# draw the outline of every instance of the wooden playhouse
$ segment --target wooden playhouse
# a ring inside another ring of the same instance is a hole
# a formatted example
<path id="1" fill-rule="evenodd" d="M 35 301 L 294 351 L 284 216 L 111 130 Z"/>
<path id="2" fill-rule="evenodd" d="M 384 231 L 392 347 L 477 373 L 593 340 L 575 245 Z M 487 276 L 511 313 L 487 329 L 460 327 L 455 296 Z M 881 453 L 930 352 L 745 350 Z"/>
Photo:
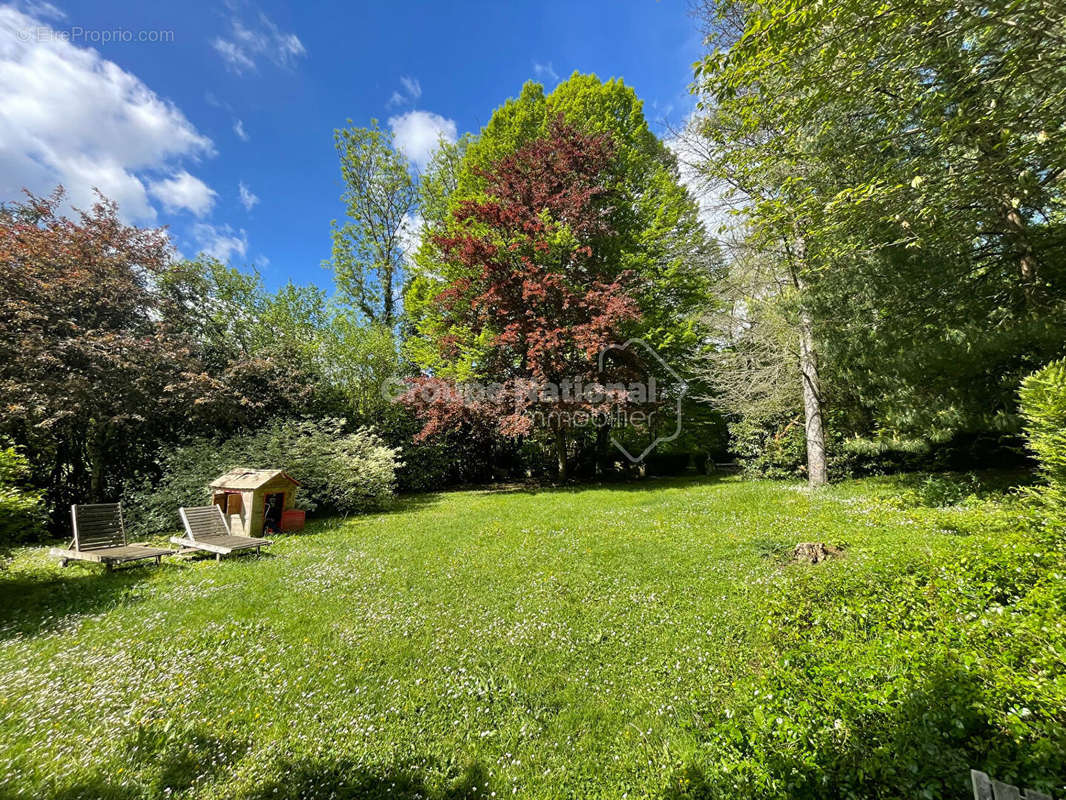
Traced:
<path id="1" fill-rule="evenodd" d="M 221 508 L 231 534 L 261 538 L 264 532 L 265 523 L 269 520 L 274 528 L 284 531 L 303 529 L 305 512 L 293 508 L 295 490 L 302 485 L 282 470 L 256 470 L 237 468 L 226 473 L 211 483 L 212 502 Z"/>

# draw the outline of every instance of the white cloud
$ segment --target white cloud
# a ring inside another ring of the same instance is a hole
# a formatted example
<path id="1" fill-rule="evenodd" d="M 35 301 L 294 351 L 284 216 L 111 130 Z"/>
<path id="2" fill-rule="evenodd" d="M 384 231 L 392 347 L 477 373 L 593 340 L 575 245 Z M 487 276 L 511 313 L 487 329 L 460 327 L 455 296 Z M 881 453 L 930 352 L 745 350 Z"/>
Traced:
<path id="1" fill-rule="evenodd" d="M 259 202 L 259 197 L 252 192 L 241 180 L 238 185 L 239 191 L 240 203 L 244 206 L 245 210 L 250 212 L 253 207 Z"/>
<path id="2" fill-rule="evenodd" d="M 214 204 L 217 194 L 201 180 L 186 171 L 182 170 L 165 179 L 153 181 L 149 186 L 148 192 L 163 204 L 164 209 L 172 213 L 182 210 L 186 210 L 201 218 L 210 211 Z"/>
<path id="3" fill-rule="evenodd" d="M 443 138 L 446 142 L 454 142 L 457 137 L 457 127 L 455 121 L 427 111 L 414 110 L 389 119 L 389 123 L 396 148 L 420 169 L 424 169 Z"/>
<path id="4" fill-rule="evenodd" d="M 387 104 L 387 107 L 394 107 L 412 105 L 418 101 L 422 95 L 422 89 L 420 83 L 417 79 L 408 76 L 404 76 L 400 78 L 401 88 L 393 92 Z"/>
<path id="5" fill-rule="evenodd" d="M 68 15 L 63 11 L 50 2 L 28 0 L 22 3 L 23 10 L 30 16 L 42 19 L 57 21 L 66 19 Z"/>
<path id="6" fill-rule="evenodd" d="M 0 6 L 0 149 L 0 199 L 16 198 L 23 187 L 42 194 L 61 182 L 67 187 L 70 204 L 87 208 L 94 201 L 93 186 L 118 203 L 125 220 L 152 221 L 157 218 L 141 175 L 162 169 L 173 171 L 175 161 L 214 153 L 212 141 L 198 131 L 174 104 L 159 97 L 135 76 L 101 57 L 95 50 L 78 47 L 56 36 L 26 36 L 26 31 L 46 29 L 48 25 L 9 6 Z"/>
<path id="7" fill-rule="evenodd" d="M 196 244 L 198 251 L 224 262 L 229 261 L 232 256 L 237 255 L 243 258 L 247 254 L 248 245 L 247 234 L 243 229 L 235 230 L 229 225 L 217 226 L 205 223 L 196 223 L 192 229 L 192 236 Z"/>
<path id="8" fill-rule="evenodd" d="M 243 141 L 249 141 L 250 137 L 244 128 L 242 119 L 237 119 L 233 126 L 234 133 Z"/>
<path id="9" fill-rule="evenodd" d="M 408 96 L 414 101 L 417 101 L 423 95 L 419 80 L 405 76 L 401 78 L 401 83 Z"/>
<path id="10" fill-rule="evenodd" d="M 533 65 L 534 76 L 542 80 L 548 80 L 558 83 L 559 77 L 554 70 L 551 62 L 544 64 L 535 62 Z"/>
<path id="11" fill-rule="evenodd" d="M 204 95 L 205 102 L 212 107 L 223 109 L 232 112 L 233 110 L 230 104 L 217 97 L 212 91 L 208 90 Z"/>
<path id="12" fill-rule="evenodd" d="M 306 48 L 295 34 L 283 32 L 265 13 L 257 12 L 255 20 L 248 22 L 235 13 L 230 20 L 230 32 L 225 36 L 218 36 L 212 40 L 212 45 L 231 71 L 240 74 L 256 70 L 259 59 L 264 58 L 279 67 L 290 69 L 294 67 L 298 59 L 306 55 Z"/>
<path id="13" fill-rule="evenodd" d="M 213 47 L 229 68 L 238 74 L 255 69 L 255 61 L 233 42 L 217 37 L 212 42 Z"/>
<path id="14" fill-rule="evenodd" d="M 406 214 L 402 222 L 399 231 L 399 239 L 404 252 L 404 258 L 409 263 L 413 262 L 414 255 L 420 246 L 425 224 L 424 218 L 420 215 Z"/>

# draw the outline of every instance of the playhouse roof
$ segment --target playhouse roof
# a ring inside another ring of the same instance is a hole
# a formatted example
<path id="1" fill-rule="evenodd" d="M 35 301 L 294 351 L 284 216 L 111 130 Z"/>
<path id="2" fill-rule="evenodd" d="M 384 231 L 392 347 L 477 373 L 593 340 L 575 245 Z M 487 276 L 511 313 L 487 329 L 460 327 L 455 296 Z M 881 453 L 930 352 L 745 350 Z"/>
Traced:
<path id="1" fill-rule="evenodd" d="M 229 489 L 252 490 L 273 482 L 280 477 L 296 486 L 302 485 L 282 470 L 254 470 L 242 468 L 236 468 L 222 475 L 210 484 L 210 488 Z"/>

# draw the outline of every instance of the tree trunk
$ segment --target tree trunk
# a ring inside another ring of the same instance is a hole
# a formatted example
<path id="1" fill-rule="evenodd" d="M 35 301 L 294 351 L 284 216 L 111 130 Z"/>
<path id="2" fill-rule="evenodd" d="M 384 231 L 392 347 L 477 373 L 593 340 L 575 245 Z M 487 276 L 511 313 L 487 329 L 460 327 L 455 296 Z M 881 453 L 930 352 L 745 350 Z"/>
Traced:
<path id="1" fill-rule="evenodd" d="M 90 485 L 90 502 L 99 503 L 103 501 L 104 483 L 104 435 L 98 428 L 89 432 L 87 439 L 87 459 L 89 463 Z"/>
<path id="2" fill-rule="evenodd" d="M 1005 217 L 1010 237 L 1016 246 L 1019 262 L 1019 271 L 1027 304 L 1032 307 L 1038 300 L 1038 262 L 1028 232 L 1027 225 L 1019 210 L 1009 199 L 1004 204 Z"/>
<path id="3" fill-rule="evenodd" d="M 802 306 L 805 282 L 802 276 L 806 265 L 806 241 L 803 235 L 797 230 L 791 264 L 793 285 L 800 294 L 801 309 L 799 315 L 800 368 L 805 421 L 805 433 L 809 487 L 817 488 L 828 484 L 828 473 L 823 423 L 821 390 L 812 321 L 808 310 Z"/>
<path id="4" fill-rule="evenodd" d="M 565 431 L 561 426 L 554 431 L 557 465 L 557 478 L 559 482 L 563 482 L 567 480 L 568 475 L 567 464 L 567 444 Z"/>
<path id="5" fill-rule="evenodd" d="M 810 488 L 816 488 L 826 485 L 828 481 L 828 474 L 822 414 L 821 392 L 816 353 L 814 345 L 811 321 L 808 312 L 801 312 L 800 330 L 800 368 L 802 384 L 805 421 L 805 434 L 809 482 Z"/>
<path id="6" fill-rule="evenodd" d="M 384 326 L 391 329 L 393 325 L 394 319 L 393 282 L 393 268 L 391 264 L 384 269 L 384 273 L 382 277 L 383 305 L 383 317 L 382 322 Z"/>
<path id="7" fill-rule="evenodd" d="M 595 467 L 597 477 L 601 477 L 605 475 L 609 472 L 609 457 L 610 437 L 611 429 L 607 424 L 597 428 L 596 434 L 595 453 L 596 463 Z"/>

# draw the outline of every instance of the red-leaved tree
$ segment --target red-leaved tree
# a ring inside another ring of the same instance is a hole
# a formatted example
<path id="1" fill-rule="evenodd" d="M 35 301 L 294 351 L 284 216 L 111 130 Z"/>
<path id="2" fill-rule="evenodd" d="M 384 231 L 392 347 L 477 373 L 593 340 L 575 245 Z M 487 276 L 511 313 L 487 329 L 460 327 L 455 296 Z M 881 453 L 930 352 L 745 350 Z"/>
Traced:
<path id="1" fill-rule="evenodd" d="M 63 194 L 59 189 L 49 197 L 30 196 L 26 202 L 7 205 L 0 211 L 0 398 L 0 432 L 26 446 L 53 507 L 76 501 L 105 499 L 124 462 L 131 462 L 180 413 L 165 389 L 192 361 L 187 346 L 162 332 L 150 283 L 166 268 L 171 250 L 164 230 L 142 229 L 122 224 L 114 204 L 101 198 L 92 208 L 71 219 L 59 215 Z"/>
<path id="2" fill-rule="evenodd" d="M 548 429 L 553 439 L 560 479 L 566 478 L 568 432 L 587 415 L 603 415 L 629 401 L 626 392 L 601 388 L 625 376 L 603 374 L 597 358 L 606 347 L 622 342 L 625 325 L 639 317 L 637 304 L 627 287 L 632 276 L 619 270 L 614 258 L 616 233 L 609 222 L 619 201 L 607 182 L 614 149 L 608 137 L 584 134 L 558 118 L 543 137 L 535 139 L 482 174 L 487 184 L 483 199 L 465 202 L 454 212 L 450 231 L 435 237 L 436 244 L 464 277 L 452 281 L 436 298 L 447 333 L 436 342 L 446 360 L 472 345 L 477 347 L 476 369 L 480 380 L 494 384 L 476 391 L 430 376 L 412 381 L 401 401 L 413 408 L 424 423 L 420 438 L 462 425 L 474 428 L 493 425 L 504 435 L 519 436 L 538 428 Z M 601 391 L 580 391 L 599 384 Z"/>

